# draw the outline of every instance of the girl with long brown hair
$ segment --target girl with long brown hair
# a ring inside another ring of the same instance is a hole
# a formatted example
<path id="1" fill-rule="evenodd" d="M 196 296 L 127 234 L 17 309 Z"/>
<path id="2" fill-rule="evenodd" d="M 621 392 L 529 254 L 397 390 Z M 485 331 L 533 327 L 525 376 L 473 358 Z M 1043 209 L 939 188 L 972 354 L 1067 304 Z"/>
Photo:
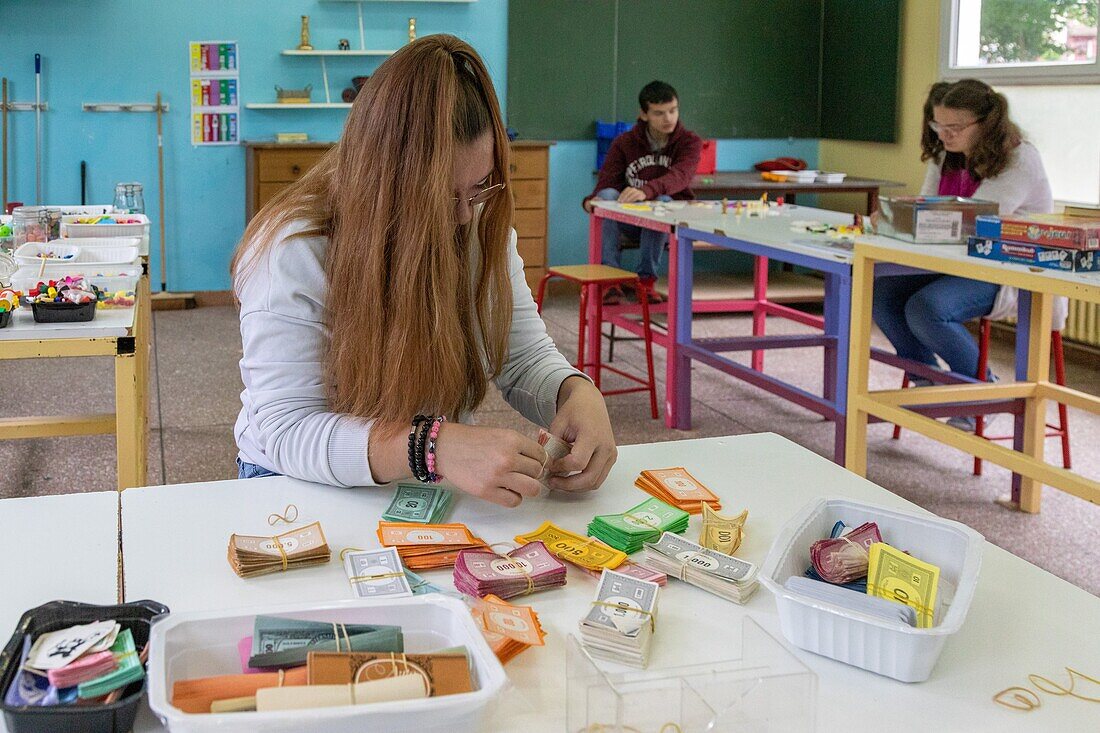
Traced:
<path id="1" fill-rule="evenodd" d="M 920 194 L 958 196 L 998 202 L 1001 215 L 1017 213 L 1049 213 L 1053 208 L 1052 193 L 1039 153 L 1010 118 L 1006 98 L 978 79 L 965 79 L 952 83 L 939 82 L 931 88 L 926 104 L 921 159 L 929 164 Z M 897 355 L 938 367 L 937 356 L 945 360 L 951 371 L 969 376 L 976 375 L 979 355 L 975 340 L 963 324 L 970 319 L 988 315 L 998 317 L 1015 311 L 1016 289 L 951 276 L 930 274 L 887 277 L 876 279 L 873 318 L 897 350 Z M 973 431 L 974 418 L 950 418 L 950 425 Z M 911 374 L 909 379 L 917 385 L 931 384 L 928 380 Z"/>
<path id="2" fill-rule="evenodd" d="M 549 467 L 553 489 L 592 490 L 602 483 L 617 456 L 603 395 L 558 353 L 536 311 L 516 248 L 508 163 L 509 147 L 491 79 L 475 49 L 455 37 L 435 34 L 408 44 L 380 66 L 353 103 L 340 141 L 300 180 L 274 198 L 248 225 L 232 264 L 234 286 L 241 308 L 243 406 L 235 428 L 241 477 L 280 474 L 340 486 L 374 485 L 412 476 L 426 482 L 445 477 L 463 491 L 510 507 L 537 493 L 548 456 L 538 442 L 517 432 L 464 424 L 493 382 L 516 410 L 573 445 L 572 453 Z"/>

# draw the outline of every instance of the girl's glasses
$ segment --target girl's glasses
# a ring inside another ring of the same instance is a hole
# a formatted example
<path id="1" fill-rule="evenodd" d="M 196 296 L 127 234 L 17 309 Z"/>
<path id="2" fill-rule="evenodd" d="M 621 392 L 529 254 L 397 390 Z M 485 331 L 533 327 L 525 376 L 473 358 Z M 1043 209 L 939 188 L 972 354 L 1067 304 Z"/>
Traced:
<path id="1" fill-rule="evenodd" d="M 506 188 L 506 183 L 497 183 L 495 184 L 487 182 L 474 196 L 463 198 L 470 207 L 484 203 Z M 453 200 L 456 204 L 460 201 L 460 197 L 453 197 Z"/>
<path id="2" fill-rule="evenodd" d="M 970 127 L 981 122 L 980 118 L 964 125 L 944 125 L 931 120 L 928 124 L 929 128 L 938 135 L 944 135 L 953 136 L 961 133 Z"/>

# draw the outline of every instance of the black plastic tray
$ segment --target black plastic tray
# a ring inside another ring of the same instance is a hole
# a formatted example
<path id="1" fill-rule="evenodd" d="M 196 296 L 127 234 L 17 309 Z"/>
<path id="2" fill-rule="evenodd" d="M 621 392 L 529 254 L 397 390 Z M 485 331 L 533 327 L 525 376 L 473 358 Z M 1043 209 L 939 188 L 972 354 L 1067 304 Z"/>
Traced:
<path id="1" fill-rule="evenodd" d="M 97 301 L 81 304 L 62 302 L 64 303 L 40 303 L 36 302 L 32 303 L 33 314 L 35 322 L 40 323 L 87 322 L 93 320 L 96 314 Z"/>
<path id="2" fill-rule="evenodd" d="M 146 678 L 130 684 L 116 703 L 98 705 L 37 707 L 23 706 L 14 707 L 4 704 L 4 695 L 19 670 L 25 636 L 37 637 L 41 634 L 79 624 L 91 623 L 98 620 L 114 619 L 131 632 L 138 650 L 149 642 L 150 628 L 156 617 L 169 613 L 167 607 L 155 601 L 144 600 L 118 605 L 95 605 L 69 601 L 54 601 L 30 610 L 23 615 L 13 635 L 0 654 L 0 705 L 9 733 L 126 733 L 132 729 L 140 701 L 146 690 Z"/>
<path id="3" fill-rule="evenodd" d="M 0 328 L 5 328 L 10 324 L 12 317 L 13 310 L 8 310 L 0 314 Z"/>

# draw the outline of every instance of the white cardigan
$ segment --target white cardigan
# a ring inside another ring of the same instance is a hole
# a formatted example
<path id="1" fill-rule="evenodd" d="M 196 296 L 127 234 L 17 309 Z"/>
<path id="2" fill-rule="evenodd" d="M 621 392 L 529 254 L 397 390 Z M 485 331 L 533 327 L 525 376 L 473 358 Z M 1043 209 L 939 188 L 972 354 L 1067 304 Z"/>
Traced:
<path id="1" fill-rule="evenodd" d="M 292 236 L 307 226 L 299 221 L 276 235 L 276 240 L 249 275 L 235 283 L 240 305 L 240 327 L 244 352 L 239 366 L 244 386 L 241 410 L 234 429 L 240 459 L 288 476 L 314 482 L 345 487 L 377 484 L 369 464 L 367 451 L 371 422 L 329 410 L 323 363 L 330 337 L 324 319 L 327 284 L 323 264 L 328 238 Z M 547 427 L 556 413 L 556 399 L 561 384 L 567 377 L 581 374 L 558 352 L 538 313 L 525 277 L 513 230 L 510 237 L 508 266 L 512 287 L 513 309 L 506 362 L 494 382 L 510 405 L 534 423 Z M 430 358 L 430 335 L 425 340 L 425 358 Z"/>
<path id="2" fill-rule="evenodd" d="M 1053 201 L 1051 189 L 1039 152 L 1031 143 L 1024 141 L 1011 152 L 1008 165 L 998 176 L 981 181 L 972 198 L 999 203 L 1000 215 L 1053 212 Z M 1018 292 L 1016 288 L 1001 287 L 988 318 L 996 320 L 1015 317 L 1017 313 Z M 937 195 L 941 178 L 943 157 L 928 161 L 925 179 L 921 189 L 921 195 Z M 1064 327 L 1068 312 L 1068 300 L 1064 298 L 1055 298 L 1053 325 L 1059 331 Z"/>

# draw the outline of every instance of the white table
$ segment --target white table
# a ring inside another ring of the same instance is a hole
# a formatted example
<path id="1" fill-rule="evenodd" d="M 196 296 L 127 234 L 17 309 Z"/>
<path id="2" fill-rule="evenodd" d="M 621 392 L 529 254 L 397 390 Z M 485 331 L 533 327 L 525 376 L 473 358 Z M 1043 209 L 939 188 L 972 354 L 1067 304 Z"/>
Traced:
<path id="1" fill-rule="evenodd" d="M 115 604 L 118 598 L 117 585 L 118 535 L 117 530 L 118 496 L 117 491 L 0 500 L 0 578 L 4 589 L 0 596 L 0 637 L 6 642 L 24 612 L 49 601 L 68 600 L 99 604 Z"/>
<path id="2" fill-rule="evenodd" d="M 1006 687 L 1026 684 L 1028 672 L 1063 679 L 1065 664 L 1095 676 L 1100 672 L 1100 638 L 1084 622 L 1100 617 L 1099 599 L 991 545 L 986 546 L 979 586 L 965 626 L 948 644 L 930 680 L 910 686 L 796 649 L 797 656 L 818 675 L 817 725 L 819 730 L 991 730 L 1084 730 L 1098 727 L 1100 708 L 1079 701 L 1043 695 L 1043 708 L 1025 715 L 994 704 L 990 697 Z M 340 563 L 242 581 L 228 567 L 225 548 L 232 532 L 266 533 L 268 514 L 296 503 L 304 520 L 320 520 L 335 555 L 344 546 L 374 547 L 376 524 L 392 493 L 389 489 L 346 490 L 315 485 L 281 477 L 128 490 L 122 495 L 127 598 L 153 598 L 178 611 L 347 598 L 351 595 Z M 779 528 L 805 503 L 820 496 L 843 497 L 913 510 L 914 505 L 774 434 L 625 446 L 603 489 L 590 495 L 544 497 L 508 511 L 467 497 L 458 498 L 450 519 L 466 523 L 489 542 L 508 540 L 548 519 L 581 532 L 592 515 L 626 510 L 647 496 L 632 486 L 641 469 L 683 465 L 721 495 L 728 512 L 751 511 L 740 556 L 760 564 Z M 597 581 L 571 567 L 567 586 L 520 600 L 535 607 L 548 634 L 546 647 L 527 650 L 505 667 L 514 685 L 496 716 L 491 730 L 562 731 L 565 718 L 565 642 L 592 599 Z M 662 595 L 651 669 L 724 659 L 740 639 L 742 618 L 747 614 L 780 639 L 775 602 L 763 588 L 743 608 L 672 579 Z M 146 708 L 135 730 L 160 730 Z M 442 586 L 451 586 L 449 571 L 432 571 L 427 578 Z M 701 519 L 693 516 L 687 536 L 697 537 Z"/>

